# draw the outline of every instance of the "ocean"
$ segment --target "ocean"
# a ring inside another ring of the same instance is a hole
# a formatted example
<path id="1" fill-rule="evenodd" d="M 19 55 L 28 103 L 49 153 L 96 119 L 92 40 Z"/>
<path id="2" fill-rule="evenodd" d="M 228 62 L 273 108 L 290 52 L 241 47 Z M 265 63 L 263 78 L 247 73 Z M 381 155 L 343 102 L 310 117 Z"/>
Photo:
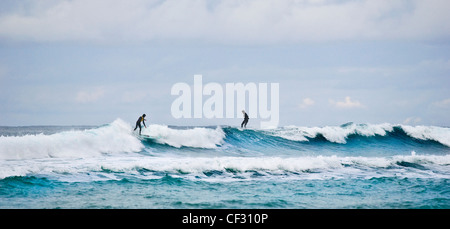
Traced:
<path id="1" fill-rule="evenodd" d="M 450 208 L 450 127 L 397 125 L 388 123 L 378 124 L 362 124 L 348 123 L 343 125 L 315 127 L 287 126 L 271 129 L 242 129 L 229 126 L 183 127 L 152 124 L 142 130 L 143 136 L 138 136 L 129 122 L 119 119 L 101 126 L 52 126 L 0 127 L 0 208 L 59 208 L 103 209 L 108 208 L 206 209 L 214 208 L 251 209 L 262 208 L 305 209 L 380 208 L 384 209 L 413 208 Z"/>

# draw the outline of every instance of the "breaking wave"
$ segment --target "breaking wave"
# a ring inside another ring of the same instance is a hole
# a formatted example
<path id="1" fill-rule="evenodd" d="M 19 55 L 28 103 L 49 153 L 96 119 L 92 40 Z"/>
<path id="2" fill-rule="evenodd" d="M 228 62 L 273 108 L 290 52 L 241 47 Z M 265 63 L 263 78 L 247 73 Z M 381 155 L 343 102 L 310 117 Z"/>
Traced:
<path id="1" fill-rule="evenodd" d="M 335 143 L 346 144 L 350 136 L 370 137 L 379 136 L 386 136 L 390 133 L 392 137 L 398 137 L 403 134 L 405 134 L 410 137 L 417 140 L 429 140 L 437 142 L 450 148 L 450 128 L 431 126 L 422 126 L 394 125 L 386 123 L 382 124 L 360 124 L 349 123 L 339 126 L 311 127 L 306 127 L 288 126 L 272 130 L 267 130 L 266 133 L 286 139 L 294 141 L 309 141 L 318 137 L 322 137 L 328 141 Z"/>
<path id="2" fill-rule="evenodd" d="M 119 118 L 118 119 L 111 123 L 94 129 L 65 131 L 49 135 L 40 134 L 19 136 L 0 136 L 0 159 L 24 159 L 47 158 L 58 158 L 62 157 L 77 158 L 100 156 L 103 154 L 112 154 L 124 152 L 136 152 L 141 151 L 144 147 L 142 143 L 137 138 L 133 136 L 131 126 Z"/>

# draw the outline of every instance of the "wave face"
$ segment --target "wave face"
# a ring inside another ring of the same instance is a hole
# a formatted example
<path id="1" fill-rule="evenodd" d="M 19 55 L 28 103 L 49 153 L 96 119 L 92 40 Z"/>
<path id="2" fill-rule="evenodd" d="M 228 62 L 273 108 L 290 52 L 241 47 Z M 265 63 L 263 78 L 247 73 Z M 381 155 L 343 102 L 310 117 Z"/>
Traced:
<path id="1" fill-rule="evenodd" d="M 192 199 L 208 204 L 199 207 L 223 206 L 212 202 L 202 190 L 209 190 L 221 197 L 233 193 L 241 193 L 242 197 L 236 197 L 242 205 L 226 204 L 222 207 L 303 207 L 302 203 L 291 205 L 286 204 L 304 200 L 305 195 L 311 196 L 311 202 L 306 207 L 329 207 L 329 205 L 317 205 L 316 199 L 321 197 L 323 190 L 333 193 L 345 191 L 352 193 L 372 192 L 366 187 L 376 187 L 367 202 L 358 193 L 349 198 L 356 203 L 366 203 L 362 207 L 388 207 L 392 206 L 369 202 L 379 194 L 381 199 L 393 193 L 399 194 L 389 200 L 396 206 L 408 206 L 397 202 L 404 198 L 404 191 L 398 191 L 405 187 L 419 190 L 411 196 L 410 201 L 420 201 L 412 207 L 427 206 L 449 208 L 450 204 L 448 193 L 450 174 L 450 128 L 431 126 L 412 126 L 387 124 L 359 124 L 349 123 L 339 126 L 311 127 L 289 126 L 272 129 L 243 129 L 227 126 L 193 127 L 181 127 L 152 124 L 142 130 L 142 137 L 127 122 L 118 119 L 111 123 L 97 127 L 0 127 L 0 195 L 13 195 L 15 188 L 20 198 L 24 189 L 32 192 L 36 190 L 30 183 L 46 187 L 56 185 L 63 190 L 58 193 L 65 193 L 66 189 L 74 188 L 74 194 L 79 192 L 76 188 L 97 190 L 99 196 L 108 195 L 101 190 L 117 189 L 127 193 L 135 187 L 136 194 L 148 189 L 148 185 L 159 185 L 157 196 L 163 196 L 176 186 L 186 191 L 186 197 L 178 193 L 179 200 L 167 206 L 179 208 L 179 201 L 191 203 L 180 207 L 196 207 Z M 282 203 L 268 201 L 258 206 L 260 191 L 249 197 L 244 193 L 260 185 L 271 198 L 278 197 Z M 29 207 L 58 207 L 62 206 L 34 202 L 31 197 Z M 137 202 L 142 202 L 142 196 L 136 195 L 136 199 L 130 198 L 128 205 L 118 207 L 136 206 Z M 331 200 L 326 197 L 321 201 L 325 204 L 340 198 L 340 193 Z M 354 183 L 350 191 L 342 184 L 347 182 Z M 219 193 L 224 188 L 223 184 L 233 189 Z M 274 183 L 284 188 L 280 190 L 274 189 Z M 122 196 L 118 194 L 116 200 L 123 201 Z M 345 207 L 345 201 L 335 206 Z M 244 204 L 252 199 L 257 203 Z M 164 209 L 166 205 L 153 205 Z M 163 199 L 153 199 L 160 204 Z M 101 184 L 107 187 L 94 188 Z M 199 181 L 203 185 L 199 190 Z M 112 203 L 106 207 L 116 206 Z M 0 203 L 0 207 L 8 207 Z M 68 197 L 60 196 L 55 199 Z"/>

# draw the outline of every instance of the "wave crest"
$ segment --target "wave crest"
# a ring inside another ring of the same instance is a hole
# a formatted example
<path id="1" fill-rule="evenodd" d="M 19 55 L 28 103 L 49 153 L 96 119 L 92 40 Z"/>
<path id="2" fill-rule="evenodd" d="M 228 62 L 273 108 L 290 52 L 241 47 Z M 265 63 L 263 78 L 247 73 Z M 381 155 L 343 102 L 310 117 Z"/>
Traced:
<path id="1" fill-rule="evenodd" d="M 421 126 L 393 125 L 388 123 L 378 124 L 360 124 L 349 123 L 339 126 L 311 127 L 288 126 L 270 130 L 266 130 L 264 131 L 270 135 L 275 136 L 294 141 L 308 141 L 319 136 L 323 136 L 327 141 L 342 144 L 346 144 L 349 136 L 354 135 L 367 137 L 380 136 L 385 136 L 389 133 L 392 133 L 398 130 L 402 131 L 407 135 L 412 138 L 420 140 L 430 140 L 438 142 L 446 146 L 450 147 L 450 128 L 431 126 Z"/>
<path id="2" fill-rule="evenodd" d="M 221 127 L 218 127 L 214 129 L 210 128 L 197 127 L 190 129 L 172 129 L 167 126 L 163 125 L 152 124 L 148 126 L 148 128 L 143 129 L 142 133 L 149 136 L 157 142 L 161 144 L 166 144 L 178 148 L 183 147 L 206 148 L 215 148 L 223 144 L 225 138 L 225 134 Z"/>

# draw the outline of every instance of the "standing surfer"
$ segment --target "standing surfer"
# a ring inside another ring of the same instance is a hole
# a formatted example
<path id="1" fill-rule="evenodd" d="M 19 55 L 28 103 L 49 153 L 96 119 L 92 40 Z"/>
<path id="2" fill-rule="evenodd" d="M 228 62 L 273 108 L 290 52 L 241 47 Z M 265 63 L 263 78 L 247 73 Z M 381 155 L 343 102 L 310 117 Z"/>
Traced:
<path id="1" fill-rule="evenodd" d="M 246 128 L 247 122 L 248 124 L 249 117 L 245 111 L 246 110 L 242 110 L 242 112 L 244 115 L 244 120 L 241 124 L 241 128 L 244 127 Z"/>
<path id="2" fill-rule="evenodd" d="M 141 128 L 142 130 L 141 121 L 144 125 L 146 129 L 145 119 L 146 115 L 147 114 L 143 114 L 143 115 L 139 117 L 136 123 L 136 126 L 133 131 L 135 131 L 139 126 L 139 135 L 141 135 Z"/>

